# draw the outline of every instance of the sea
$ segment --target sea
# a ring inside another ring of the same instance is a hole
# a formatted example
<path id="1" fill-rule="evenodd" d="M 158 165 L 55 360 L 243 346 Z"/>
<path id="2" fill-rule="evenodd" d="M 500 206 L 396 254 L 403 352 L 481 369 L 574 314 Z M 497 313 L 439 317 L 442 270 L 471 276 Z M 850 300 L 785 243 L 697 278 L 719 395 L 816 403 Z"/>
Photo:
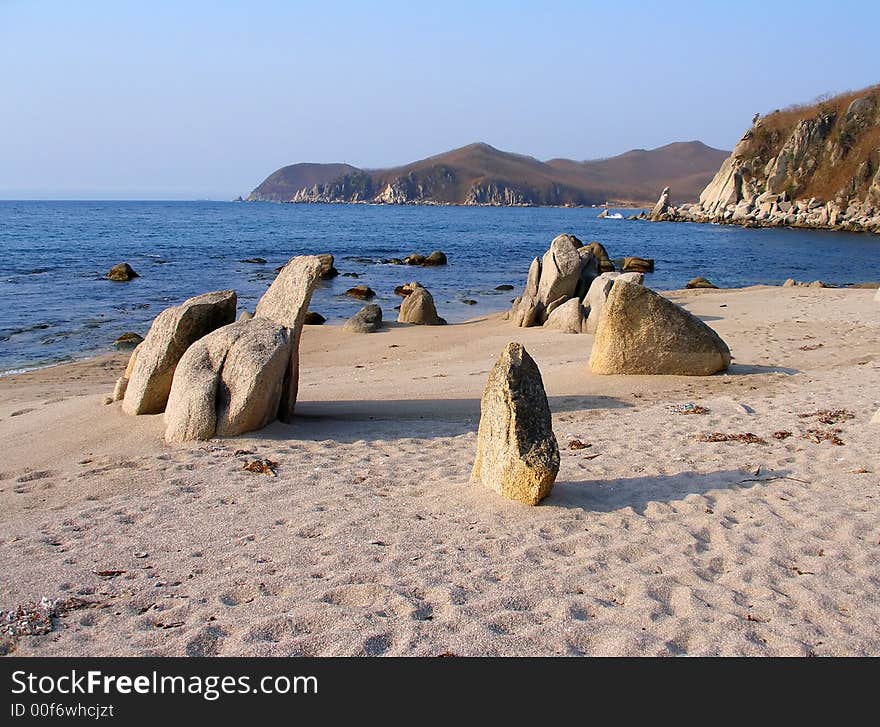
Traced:
<path id="1" fill-rule="evenodd" d="M 375 290 L 386 319 L 394 320 L 400 301 L 393 288 L 414 279 L 432 291 L 440 315 L 452 324 L 505 309 L 522 289 L 531 259 L 544 253 L 554 236 L 566 231 L 586 242 L 599 240 L 613 257 L 636 256 L 655 259 L 655 271 L 645 283 L 658 290 L 679 289 L 698 274 L 723 287 L 781 283 L 787 278 L 841 285 L 880 280 L 880 236 L 790 229 L 753 229 L 705 224 L 628 221 L 625 216 L 640 210 L 620 210 L 624 219 L 600 219 L 596 208 L 496 208 L 488 207 L 127 201 L 0 201 L 0 375 L 47 366 L 113 351 L 113 340 L 129 331 L 145 335 L 152 320 L 162 309 L 209 290 L 236 289 L 240 309 L 252 310 L 282 264 L 297 254 L 332 253 L 341 276 L 319 283 L 310 308 L 327 318 L 326 325 L 341 324 L 363 305 L 344 292 L 361 283 Z M 419 268 L 389 264 L 383 261 L 438 250 L 447 253 L 448 266 Z M 128 262 L 141 276 L 126 284 L 106 280 L 105 273 L 119 262 Z M 266 263 L 242 262 L 258 257 Z M 514 290 L 496 290 L 507 284 Z"/>

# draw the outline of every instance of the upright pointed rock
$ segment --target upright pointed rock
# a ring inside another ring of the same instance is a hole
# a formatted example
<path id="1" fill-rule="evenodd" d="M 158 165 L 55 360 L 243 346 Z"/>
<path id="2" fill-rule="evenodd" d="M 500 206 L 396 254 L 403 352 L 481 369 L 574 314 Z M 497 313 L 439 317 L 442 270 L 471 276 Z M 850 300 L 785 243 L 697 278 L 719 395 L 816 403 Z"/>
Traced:
<path id="1" fill-rule="evenodd" d="M 507 345 L 490 373 L 481 401 L 481 417 L 478 434 L 476 457 L 471 478 L 507 498 L 534 506 L 550 493 L 560 466 L 560 456 L 557 441 L 552 430 L 552 419 L 539 368 L 521 344 L 513 342 Z"/>

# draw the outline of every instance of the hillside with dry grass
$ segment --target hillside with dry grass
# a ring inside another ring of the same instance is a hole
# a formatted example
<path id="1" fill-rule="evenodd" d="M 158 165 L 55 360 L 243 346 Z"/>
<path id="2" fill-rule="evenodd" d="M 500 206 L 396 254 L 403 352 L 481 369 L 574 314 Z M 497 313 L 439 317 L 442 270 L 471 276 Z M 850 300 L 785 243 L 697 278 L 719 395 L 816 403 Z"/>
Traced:
<path id="1" fill-rule="evenodd" d="M 312 202 L 375 202 L 393 204 L 531 205 L 584 206 L 610 202 L 638 206 L 650 204 L 659 186 L 673 186 L 680 201 L 694 200 L 728 153 L 697 142 L 681 142 L 650 150 L 634 150 L 610 159 L 583 161 L 556 159 L 544 162 L 529 156 L 502 151 L 483 143 L 476 143 L 392 169 L 364 170 L 347 165 L 297 164 L 281 168 L 271 175 L 250 194 L 249 201 Z"/>

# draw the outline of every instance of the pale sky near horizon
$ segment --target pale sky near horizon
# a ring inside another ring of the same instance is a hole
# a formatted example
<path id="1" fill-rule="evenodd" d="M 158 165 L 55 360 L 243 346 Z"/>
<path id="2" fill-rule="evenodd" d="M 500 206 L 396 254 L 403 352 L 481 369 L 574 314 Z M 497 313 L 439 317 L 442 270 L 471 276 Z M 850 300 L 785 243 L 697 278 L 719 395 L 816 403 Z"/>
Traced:
<path id="1" fill-rule="evenodd" d="M 0 107 L 0 199 L 51 198 L 227 199 L 246 193 L 279 166 L 300 161 L 343 162 L 369 168 L 398 165 L 476 141 L 541 158 L 591 159 L 693 139 L 730 150 L 756 113 L 880 82 L 880 3 L 866 1 L 736 2 L 444 2 L 421 8 L 411 2 L 338 2 L 126 1 L 0 0 L 0 60 L 4 68 Z"/>

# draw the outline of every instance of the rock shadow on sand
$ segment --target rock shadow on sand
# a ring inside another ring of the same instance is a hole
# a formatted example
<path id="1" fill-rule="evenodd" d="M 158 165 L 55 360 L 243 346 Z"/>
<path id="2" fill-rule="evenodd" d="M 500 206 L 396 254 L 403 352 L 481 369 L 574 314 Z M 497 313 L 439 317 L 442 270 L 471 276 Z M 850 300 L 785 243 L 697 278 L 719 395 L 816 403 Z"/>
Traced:
<path id="1" fill-rule="evenodd" d="M 644 515 L 647 507 L 651 503 L 671 504 L 682 501 L 689 495 L 704 495 L 713 491 L 752 487 L 763 482 L 784 479 L 790 474 L 790 470 L 768 470 L 755 476 L 740 469 L 710 472 L 685 471 L 674 475 L 659 475 L 629 478 L 619 478 L 599 480 L 561 481 L 555 484 L 550 496 L 544 501 L 544 505 L 598 512 L 612 512 L 631 507 L 638 515 Z"/>

